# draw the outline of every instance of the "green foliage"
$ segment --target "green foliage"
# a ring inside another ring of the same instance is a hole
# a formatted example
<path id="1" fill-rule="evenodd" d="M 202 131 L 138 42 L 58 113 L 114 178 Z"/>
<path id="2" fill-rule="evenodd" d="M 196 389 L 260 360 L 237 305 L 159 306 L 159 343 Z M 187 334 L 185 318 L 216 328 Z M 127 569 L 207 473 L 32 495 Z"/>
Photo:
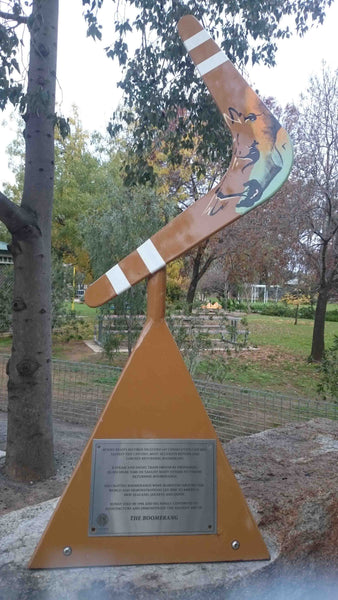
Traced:
<path id="1" fill-rule="evenodd" d="M 99 207 L 92 211 L 88 211 L 82 220 L 81 226 L 84 242 L 90 256 L 94 277 L 101 275 L 127 255 L 159 229 L 170 217 L 170 206 L 166 205 L 162 197 L 147 187 L 127 188 L 111 180 L 111 186 L 103 200 L 105 211 Z M 126 342 L 129 354 L 139 334 L 139 322 L 136 315 L 144 314 L 146 299 L 145 284 L 141 283 L 115 298 L 111 304 L 101 308 L 101 314 L 104 318 L 103 325 L 102 343 L 107 355 L 111 358 L 116 351 Z M 110 319 L 110 315 L 114 315 L 114 319 Z"/>
<path id="2" fill-rule="evenodd" d="M 19 103 L 22 96 L 23 88 L 22 84 L 17 82 L 13 76 L 15 72 L 20 73 L 20 69 L 16 58 L 19 50 L 19 39 L 17 36 L 15 28 L 9 26 L 0 17 L 0 110 L 4 110 L 8 102 L 15 106 Z M 17 7 L 20 4 L 15 3 Z"/>
<path id="3" fill-rule="evenodd" d="M 170 316 L 167 320 L 168 325 L 171 332 L 191 374 L 194 374 L 198 364 L 201 358 L 201 354 L 211 346 L 210 336 L 204 332 L 198 319 L 190 319 L 187 324 L 183 319 L 171 317 Z"/>
<path id="4" fill-rule="evenodd" d="M 260 302 L 250 303 L 249 308 L 251 312 L 269 316 L 273 316 L 294 317 L 294 309 L 291 307 L 283 303 L 274 303 L 270 302 L 264 303 Z"/>
<path id="5" fill-rule="evenodd" d="M 102 328 L 101 341 L 106 355 L 111 361 L 114 354 L 120 350 L 123 346 L 127 345 L 128 355 L 130 355 L 140 333 L 142 326 L 138 317 L 144 314 L 146 302 L 146 291 L 145 284 L 142 283 L 128 290 L 122 295 L 115 298 L 113 302 L 105 306 L 100 309 L 99 322 Z"/>
<path id="6" fill-rule="evenodd" d="M 226 310 L 231 311 L 241 311 L 246 312 L 250 309 L 249 308 L 248 304 L 242 301 L 235 299 L 230 298 L 223 301 L 224 307 Z"/>
<path id="7" fill-rule="evenodd" d="M 310 305 L 306 306 L 300 306 L 298 312 L 298 316 L 299 318 L 308 319 L 313 319 L 315 314 L 315 309 L 314 305 Z"/>
<path id="8" fill-rule="evenodd" d="M 82 317 L 77 317 L 72 313 L 68 313 L 63 316 L 62 324 L 54 334 L 55 341 L 60 342 L 68 342 L 72 340 L 84 340 L 92 338 L 93 334 L 93 328 L 91 323 L 86 319 Z"/>
<path id="9" fill-rule="evenodd" d="M 86 249 L 91 258 L 91 263 L 94 277 L 99 276 L 131 252 L 165 224 L 170 218 L 173 208 L 165 202 L 163 198 L 154 191 L 147 187 L 129 188 L 124 187 L 117 182 L 111 181 L 110 188 L 105 191 L 106 195 L 102 197 L 101 203 L 97 202 L 97 207 L 87 211 L 81 222 L 81 229 Z"/>
<path id="10" fill-rule="evenodd" d="M 59 327 L 64 322 L 67 317 L 67 312 L 65 306 L 65 301 L 71 299 L 72 295 L 72 275 L 71 270 L 65 267 L 54 252 L 52 255 L 52 328 Z"/>
<path id="11" fill-rule="evenodd" d="M 214 355 L 214 356 L 205 358 L 200 361 L 196 374 L 197 377 L 201 377 L 218 383 L 222 383 L 226 382 L 230 372 L 230 368 L 228 360 L 221 356 Z"/>
<path id="12" fill-rule="evenodd" d="M 73 114 L 68 123 L 71 133 L 65 138 L 60 135 L 56 135 L 55 170 L 55 183 L 52 230 L 52 241 L 53 247 L 63 261 L 77 266 L 77 270 L 87 274 L 90 268 L 88 255 L 85 250 L 79 225 L 79 221 L 85 212 L 97 205 L 97 199 L 104 194 L 105 186 L 109 184 L 106 167 L 94 153 L 89 134 L 83 130 L 75 107 L 73 107 Z M 94 149 L 103 141 L 96 138 Z"/>
<path id="13" fill-rule="evenodd" d="M 338 309 L 333 309 L 335 310 L 327 310 L 325 320 L 328 321 L 334 322 L 338 322 Z"/>
<path id="14" fill-rule="evenodd" d="M 321 377 L 321 381 L 318 386 L 318 391 L 326 400 L 331 398 L 338 402 L 338 335 L 334 335 L 333 345 L 327 350 L 324 353 L 323 359 L 320 367 Z"/>
<path id="15" fill-rule="evenodd" d="M 52 234 L 52 246 L 54 251 L 64 263 L 76 265 L 77 273 L 81 272 L 89 278 L 90 270 L 89 256 L 85 248 L 79 224 L 84 214 L 91 210 L 104 211 L 107 197 L 111 192 L 112 187 L 118 185 L 121 181 L 120 170 L 120 155 L 118 150 L 112 148 L 112 142 L 98 134 L 91 136 L 83 129 L 78 114 L 77 108 L 73 107 L 72 115 L 62 126 L 61 119 L 56 119 L 58 126 L 69 128 L 70 132 L 65 138 L 63 132 L 56 132 L 55 141 L 55 171 Z M 12 166 L 15 165 L 16 183 L 6 187 L 7 196 L 16 203 L 20 204 L 22 196 L 24 173 L 24 142 L 21 132 L 21 126 L 18 125 L 18 134 L 16 139 L 11 145 L 9 151 Z"/>
<path id="16" fill-rule="evenodd" d="M 117 14 L 115 25 L 116 38 L 113 44 L 105 49 L 109 57 L 118 59 L 123 71 L 123 78 L 119 84 L 125 95 L 125 105 L 118 112 L 110 128 L 115 134 L 125 125 L 129 128 L 133 124 L 135 141 L 132 152 L 137 156 L 151 148 L 155 137 L 161 132 L 168 149 L 168 160 L 173 163 L 179 160 L 179 150 L 184 143 L 188 147 L 195 136 L 199 139 L 198 155 L 214 162 L 218 156 L 223 161 L 225 148 L 229 147 L 230 141 L 226 134 L 222 118 L 205 87 L 197 75 L 193 65 L 178 35 L 177 23 L 183 15 L 192 14 L 203 23 L 233 62 L 242 68 L 250 60 L 254 63 L 274 64 L 277 40 L 290 36 L 293 29 L 302 34 L 307 30 L 311 21 L 319 22 L 323 21 L 325 8 L 330 0 L 306 0 L 302 2 L 284 1 L 282 9 L 279 3 L 272 0 L 266 2 L 242 0 L 223 2 L 219 0 L 189 0 L 183 3 L 158 0 L 126 0 Z M 139 32 L 140 44 L 134 53 L 135 31 Z M 288 26 L 281 18 L 289 15 Z M 134 41 L 129 51 L 129 40 Z M 153 174 L 148 172 L 150 180 Z"/>
<path id="17" fill-rule="evenodd" d="M 121 348 L 123 341 L 123 337 L 121 334 L 117 334 L 108 329 L 105 331 L 104 336 L 102 341 L 102 345 L 106 356 L 110 362 L 112 362 L 115 354 L 119 352 Z"/>
<path id="18" fill-rule="evenodd" d="M 168 279 L 167 281 L 166 294 L 167 301 L 173 305 L 177 306 L 177 302 L 178 304 L 183 298 L 184 293 L 181 286 L 176 281 Z"/>
<path id="19" fill-rule="evenodd" d="M 285 303 L 281 302 L 273 302 L 261 303 L 257 302 L 249 305 L 249 308 L 251 312 L 269 316 L 295 317 L 295 311 L 297 310 L 297 306 L 289 305 Z M 298 311 L 298 318 L 309 319 L 314 319 L 315 309 L 313 305 L 306 305 L 304 306 L 299 306 Z"/>

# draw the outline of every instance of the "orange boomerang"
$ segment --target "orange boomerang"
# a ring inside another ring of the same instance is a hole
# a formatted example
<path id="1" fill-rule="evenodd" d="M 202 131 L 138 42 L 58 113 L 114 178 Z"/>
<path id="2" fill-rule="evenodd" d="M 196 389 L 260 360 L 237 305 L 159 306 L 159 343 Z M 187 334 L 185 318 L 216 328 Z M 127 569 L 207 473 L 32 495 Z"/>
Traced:
<path id="1" fill-rule="evenodd" d="M 233 140 L 233 152 L 230 166 L 218 185 L 159 231 L 87 288 L 85 302 L 92 307 L 100 306 L 150 275 L 158 271 L 166 265 L 271 197 L 281 186 L 287 178 L 291 168 L 293 158 L 292 145 L 288 135 L 274 116 L 245 81 L 227 57 L 193 15 L 183 16 L 178 25 L 179 33 L 196 67 L 209 89 L 231 132 Z"/>

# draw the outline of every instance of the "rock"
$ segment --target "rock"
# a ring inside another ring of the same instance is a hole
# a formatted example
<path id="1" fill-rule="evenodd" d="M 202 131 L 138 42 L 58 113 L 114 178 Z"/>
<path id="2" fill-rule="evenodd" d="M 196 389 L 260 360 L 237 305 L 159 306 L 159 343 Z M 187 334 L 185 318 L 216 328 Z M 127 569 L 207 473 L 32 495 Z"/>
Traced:
<path id="1" fill-rule="evenodd" d="M 247 500 L 254 500 L 258 515 L 256 521 L 261 530 L 267 530 L 276 537 L 280 550 L 280 559 L 294 562 L 306 559 L 315 562 L 338 564 L 338 479 L 337 464 L 338 454 L 337 423 L 326 419 L 318 419 L 305 423 L 299 423 L 286 427 L 269 430 L 244 438 L 236 438 L 227 444 L 226 453 Z"/>
<path id="2" fill-rule="evenodd" d="M 267 431 L 247 437 L 234 439 L 224 447 L 227 455 L 271 553 L 271 561 L 234 563 L 214 563 L 28 571 L 26 565 L 56 503 L 52 500 L 7 514 L 0 518 L 0 600 L 7 600 L 97 600 L 135 600 L 248 600 L 319 600 L 333 600 L 337 598 L 338 580 L 334 571 L 338 557 L 338 535 L 337 426 L 334 421 L 318 420 Z"/>

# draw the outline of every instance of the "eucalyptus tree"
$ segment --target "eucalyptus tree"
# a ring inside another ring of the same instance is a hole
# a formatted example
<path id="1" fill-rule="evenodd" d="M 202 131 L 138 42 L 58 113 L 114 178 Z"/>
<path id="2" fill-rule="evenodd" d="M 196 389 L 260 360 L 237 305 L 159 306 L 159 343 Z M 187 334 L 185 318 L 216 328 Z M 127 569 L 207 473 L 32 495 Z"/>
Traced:
<path id="1" fill-rule="evenodd" d="M 131 150 L 137 156 L 152 149 L 160 131 L 167 146 L 168 159 L 175 163 L 181 160 L 181 147 L 192 148 L 195 138 L 199 140 L 197 151 L 196 169 L 205 172 L 210 162 L 220 159 L 227 163 L 228 157 L 229 137 L 223 125 L 223 120 L 185 50 L 177 32 L 177 21 L 185 14 L 193 14 L 209 31 L 211 35 L 239 69 L 258 62 L 268 65 L 274 65 L 278 40 L 289 37 L 295 31 L 302 36 L 313 23 L 323 23 L 326 8 L 333 0 L 286 0 L 282 3 L 271 0 L 208 0 L 141 0 L 122 0 L 116 3 L 115 38 L 113 45 L 106 48 L 108 55 L 119 60 L 123 75 L 119 84 L 124 93 L 124 105 L 119 109 L 110 125 L 110 130 L 113 134 L 125 124 L 134 126 L 134 143 Z M 143 182 L 154 178 L 154 172 L 149 164 L 140 159 L 135 173 Z M 201 157 L 207 158 L 207 163 L 201 163 Z M 98 26 L 99 13 L 94 19 Z M 139 37 L 136 49 L 137 32 Z"/>
<path id="2" fill-rule="evenodd" d="M 24 121 L 25 155 L 25 171 L 22 198 L 18 206 L 0 191 L 0 218 L 12 236 L 11 248 L 14 260 L 13 339 L 12 355 L 8 367 L 9 378 L 8 391 L 9 401 L 6 469 L 13 478 L 31 480 L 47 477 L 54 471 L 51 408 L 51 232 L 54 172 L 54 130 L 56 122 L 63 132 L 67 133 L 67 122 L 55 116 L 55 91 L 58 17 L 58 0 L 8 0 L 0 4 L 0 110 L 10 103 L 19 108 Z M 176 23 L 183 14 L 191 13 L 206 22 L 213 34 L 220 33 L 224 47 L 230 58 L 244 64 L 249 57 L 254 61 L 272 62 L 278 39 L 290 35 L 290 29 L 281 24 L 282 15 L 289 15 L 298 32 L 304 33 L 311 20 L 322 23 L 326 7 L 332 0 L 285 0 L 282 5 L 274 0 L 255 1 L 249 0 L 211 0 L 207 3 L 201 0 L 189 0 L 185 3 L 175 0 L 131 0 L 123 2 L 111 0 L 116 6 L 115 32 L 112 46 L 105 48 L 109 56 L 118 58 L 123 71 L 120 85 L 125 93 L 124 121 L 135 124 L 135 149 L 140 155 L 139 165 L 142 166 L 142 150 L 151 144 L 154 128 L 160 129 L 167 136 L 171 160 L 175 161 L 177 140 L 186 145 L 190 145 L 190 123 L 197 124 L 204 146 L 200 149 L 213 159 L 224 146 L 221 123 L 209 98 L 195 78 L 193 68 L 177 38 Z M 104 0 L 82 0 L 89 35 L 96 39 L 101 38 L 100 11 Z M 26 26 L 30 37 L 27 83 L 19 82 L 14 73 L 19 72 L 20 26 Z M 125 37 L 129 32 L 136 40 L 135 29 L 139 32 L 139 46 L 132 56 L 129 52 Z M 152 173 L 144 172 L 143 176 L 146 180 Z"/>
<path id="3" fill-rule="evenodd" d="M 31 480 L 47 477 L 54 472 L 51 400 L 51 228 L 54 170 L 55 83 L 56 77 L 58 0 L 34 0 L 30 15 L 25 16 L 19 2 L 8 3 L 12 9 L 9 14 L 0 13 L 0 26 L 3 41 L 1 59 L 1 106 L 5 106 L 8 101 L 15 105 L 19 102 L 25 125 L 25 176 L 21 204 L 15 204 L 0 192 L 0 217 L 12 235 L 10 247 L 14 261 L 13 326 L 13 341 L 11 357 L 8 364 L 8 424 L 6 466 L 8 472 L 14 479 Z M 19 41 L 16 31 L 17 24 L 26 24 L 30 33 L 30 48 L 27 90 L 15 81 L 12 71 L 20 69 L 17 60 Z"/>

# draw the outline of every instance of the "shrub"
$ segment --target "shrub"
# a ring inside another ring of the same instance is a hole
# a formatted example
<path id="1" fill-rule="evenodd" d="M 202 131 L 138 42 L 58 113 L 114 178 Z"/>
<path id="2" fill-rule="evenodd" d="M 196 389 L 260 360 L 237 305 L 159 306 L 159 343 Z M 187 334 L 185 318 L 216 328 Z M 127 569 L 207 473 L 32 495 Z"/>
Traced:
<path id="1" fill-rule="evenodd" d="M 220 383 L 224 383 L 227 379 L 230 371 L 229 366 L 226 360 L 222 357 L 217 355 L 212 357 L 208 357 L 201 360 L 197 367 L 195 375 L 197 377 L 201 377 L 206 378 L 214 382 Z"/>
<path id="2" fill-rule="evenodd" d="M 298 307 L 279 302 L 273 302 L 263 303 L 257 302 L 249 305 L 250 310 L 252 313 L 256 313 L 268 316 L 274 316 L 294 318 L 296 309 Z M 298 311 L 298 317 L 305 319 L 313 319 L 315 312 L 315 305 L 300 305 Z M 338 310 L 334 308 L 334 310 L 326 312 L 326 320 L 338 322 Z"/>
<path id="3" fill-rule="evenodd" d="M 185 323 L 183 318 L 175 319 L 168 317 L 167 322 L 170 330 L 182 354 L 188 369 L 192 375 L 194 374 L 203 352 L 211 346 L 211 342 L 209 334 L 204 333 L 198 319 L 192 319 Z"/>
<path id="4" fill-rule="evenodd" d="M 299 307 L 298 316 L 299 318 L 308 319 L 313 319 L 314 317 L 315 309 L 313 305 L 309 305 L 305 306 L 301 306 Z"/>
<path id="5" fill-rule="evenodd" d="M 183 293 L 182 289 L 178 283 L 171 279 L 168 279 L 167 283 L 166 292 L 166 297 L 168 302 L 173 304 L 178 302 L 182 299 L 183 295 Z"/>
<path id="6" fill-rule="evenodd" d="M 227 299 L 223 304 L 224 308 L 229 311 L 239 311 L 248 312 L 249 308 L 248 304 L 242 301 L 240 301 L 236 299 Z"/>
<path id="7" fill-rule="evenodd" d="M 54 332 L 54 339 L 60 342 L 68 342 L 72 340 L 84 340 L 92 338 L 93 334 L 93 328 L 92 324 L 82 317 L 77 317 L 73 314 L 75 313 L 71 313 L 65 316 L 62 324 L 58 330 Z"/>
<path id="8" fill-rule="evenodd" d="M 294 308 L 282 303 L 261 303 L 258 302 L 250 304 L 250 308 L 251 312 L 265 315 L 269 316 L 273 316 L 294 317 Z"/>
<path id="9" fill-rule="evenodd" d="M 333 309 L 335 310 L 330 310 L 326 312 L 326 321 L 334 322 L 338 322 L 338 309 Z"/>

